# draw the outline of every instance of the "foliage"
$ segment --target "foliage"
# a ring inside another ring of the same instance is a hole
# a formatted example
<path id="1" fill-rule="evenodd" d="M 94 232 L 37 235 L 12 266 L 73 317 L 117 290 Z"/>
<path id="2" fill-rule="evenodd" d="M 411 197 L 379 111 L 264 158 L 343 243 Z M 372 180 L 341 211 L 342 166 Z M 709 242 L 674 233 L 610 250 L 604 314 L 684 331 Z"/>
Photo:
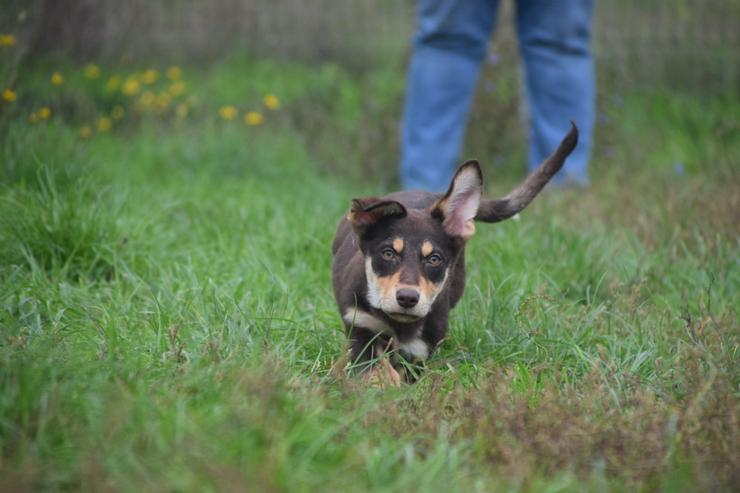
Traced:
<path id="1" fill-rule="evenodd" d="M 675 93 L 637 93 L 602 102 L 601 143 L 594 164 L 592 190 L 545 193 L 516 221 L 479 228 L 468 249 L 469 290 L 452 315 L 450 335 L 418 384 L 391 391 L 371 389 L 330 369 L 343 353 L 345 340 L 329 286 L 330 240 L 350 197 L 380 193 L 391 185 L 395 169 L 393 135 L 402 88 L 402 73 L 384 69 L 359 77 L 329 63 L 319 67 L 238 57 L 203 71 L 180 66 L 193 107 L 184 119 L 175 113 L 135 110 L 135 98 L 97 86 L 115 73 L 142 77 L 147 67 L 100 67 L 97 79 L 86 78 L 84 67 L 43 60 L 21 70 L 15 103 L 6 114 L 0 209 L 0 489 L 96 489 L 312 491 L 325 488 L 355 491 L 730 490 L 738 481 L 738 320 L 740 276 L 737 221 L 739 136 L 736 95 L 710 104 Z M 504 192 L 523 171 L 505 172 L 488 163 L 489 194 Z M 259 108 L 266 118 L 257 126 L 219 115 L 227 105 L 239 112 Z M 119 103 L 127 115 L 104 132 L 92 127 Z M 50 118 L 30 122 L 27 116 L 43 104 L 52 108 Z M 56 70 L 65 78 L 61 86 L 52 86 L 50 77 Z M 278 98 L 280 108 L 266 108 L 268 93 Z M 513 140 L 497 152 L 513 156 Z M 168 67 L 154 67 L 162 84 Z"/>

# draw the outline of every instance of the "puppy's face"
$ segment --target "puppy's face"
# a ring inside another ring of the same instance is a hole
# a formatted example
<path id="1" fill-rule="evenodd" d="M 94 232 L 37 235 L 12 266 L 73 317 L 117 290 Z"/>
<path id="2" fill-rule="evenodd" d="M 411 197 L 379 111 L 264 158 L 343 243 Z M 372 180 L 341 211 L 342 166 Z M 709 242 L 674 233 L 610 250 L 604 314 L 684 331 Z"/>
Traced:
<path id="1" fill-rule="evenodd" d="M 450 270 L 463 246 L 462 242 L 445 234 L 441 221 L 432 217 L 428 212 L 413 210 L 405 217 L 387 221 L 386 228 L 377 228 L 370 234 L 361 239 L 361 249 L 365 256 L 365 271 L 367 283 L 367 301 L 374 307 L 381 310 L 394 320 L 405 323 L 415 322 L 429 314 L 435 300 L 445 287 Z"/>
<path id="2" fill-rule="evenodd" d="M 360 239 L 360 248 L 365 257 L 365 270 L 367 285 L 367 301 L 373 307 L 381 310 L 394 320 L 403 323 L 413 323 L 427 316 L 431 310 L 435 301 L 445 288 L 447 281 L 466 240 L 475 232 L 473 221 L 479 204 L 481 192 L 481 177 L 479 168 L 477 164 L 462 167 L 455 176 L 448 192 L 428 209 L 406 209 L 400 202 L 375 199 L 356 199 L 348 217 Z"/>

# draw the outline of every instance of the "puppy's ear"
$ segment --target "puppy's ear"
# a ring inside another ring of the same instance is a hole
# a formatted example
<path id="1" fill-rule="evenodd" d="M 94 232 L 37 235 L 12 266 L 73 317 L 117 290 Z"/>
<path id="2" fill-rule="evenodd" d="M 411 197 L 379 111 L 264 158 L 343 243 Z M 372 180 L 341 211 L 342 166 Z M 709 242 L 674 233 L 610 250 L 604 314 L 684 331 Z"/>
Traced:
<path id="1" fill-rule="evenodd" d="M 472 160 L 464 163 L 457 171 L 446 194 L 434 204 L 431 211 L 433 216 L 441 218 L 445 232 L 449 235 L 467 240 L 475 233 L 474 219 L 478 211 L 482 193 L 482 174 L 477 160 Z"/>
<path id="2" fill-rule="evenodd" d="M 357 233 L 361 234 L 371 227 L 386 219 L 406 217 L 407 213 L 406 209 L 400 202 L 389 200 L 383 200 L 372 198 L 365 198 L 353 199 L 350 211 L 347 217 L 350 222 Z"/>

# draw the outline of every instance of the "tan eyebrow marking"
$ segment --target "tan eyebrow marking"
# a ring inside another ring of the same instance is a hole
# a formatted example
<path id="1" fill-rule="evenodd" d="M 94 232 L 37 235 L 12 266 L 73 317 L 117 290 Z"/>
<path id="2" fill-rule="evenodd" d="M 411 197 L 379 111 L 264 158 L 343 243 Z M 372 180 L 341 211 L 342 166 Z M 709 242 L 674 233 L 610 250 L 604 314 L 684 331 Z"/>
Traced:
<path id="1" fill-rule="evenodd" d="M 422 247 L 421 252 L 423 257 L 427 257 L 428 256 L 432 253 L 433 249 L 433 245 L 428 241 L 424 241 L 422 245 Z"/>
<path id="2" fill-rule="evenodd" d="M 395 238 L 392 244 L 393 248 L 396 252 L 400 254 L 403 251 L 404 247 L 404 243 L 403 239 L 399 238 Z"/>

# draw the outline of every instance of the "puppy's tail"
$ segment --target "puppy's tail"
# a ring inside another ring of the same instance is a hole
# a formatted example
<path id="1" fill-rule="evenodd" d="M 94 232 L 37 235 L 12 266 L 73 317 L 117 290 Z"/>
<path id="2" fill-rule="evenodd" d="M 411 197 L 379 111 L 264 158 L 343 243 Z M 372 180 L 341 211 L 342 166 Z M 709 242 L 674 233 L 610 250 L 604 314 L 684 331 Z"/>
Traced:
<path id="1" fill-rule="evenodd" d="M 523 210 L 537 195 L 552 177 L 556 173 L 561 169 L 566 159 L 577 145 L 578 139 L 578 130 L 575 124 L 571 121 L 572 128 L 555 151 L 547 158 L 517 187 L 504 197 L 499 199 L 483 199 L 474 220 L 493 223 L 507 219 Z"/>

